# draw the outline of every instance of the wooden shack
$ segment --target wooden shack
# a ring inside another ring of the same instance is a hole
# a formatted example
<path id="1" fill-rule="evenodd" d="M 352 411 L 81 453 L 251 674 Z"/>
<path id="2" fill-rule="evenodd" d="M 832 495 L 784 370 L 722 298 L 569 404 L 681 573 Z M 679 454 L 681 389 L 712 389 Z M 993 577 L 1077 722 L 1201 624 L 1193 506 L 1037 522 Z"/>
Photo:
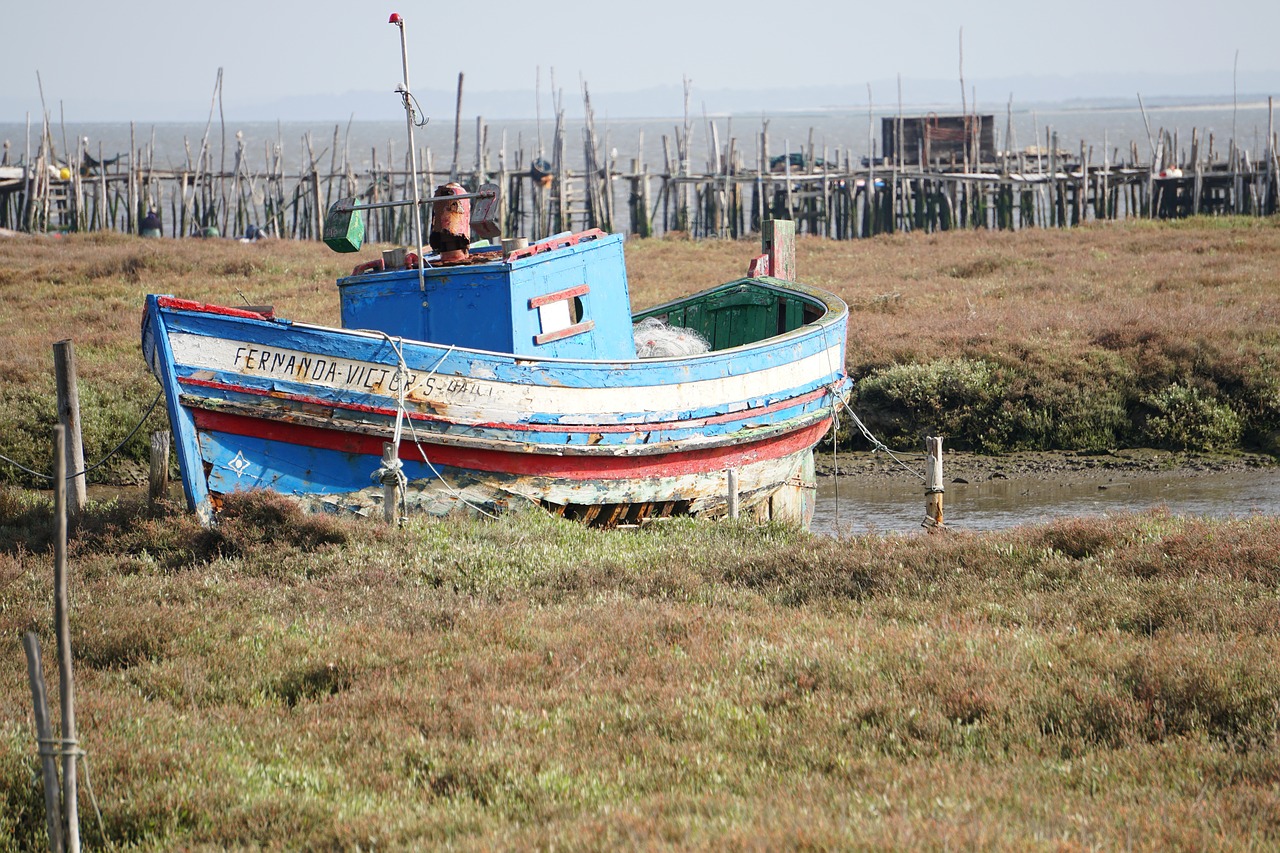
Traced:
<path id="1" fill-rule="evenodd" d="M 996 158 L 994 135 L 994 117 L 990 115 L 954 115 L 942 116 L 932 113 L 923 116 L 911 117 L 886 117 L 882 119 L 882 153 L 886 162 L 900 162 L 906 165 L 914 165 L 939 163 L 954 164 L 993 162 Z"/>

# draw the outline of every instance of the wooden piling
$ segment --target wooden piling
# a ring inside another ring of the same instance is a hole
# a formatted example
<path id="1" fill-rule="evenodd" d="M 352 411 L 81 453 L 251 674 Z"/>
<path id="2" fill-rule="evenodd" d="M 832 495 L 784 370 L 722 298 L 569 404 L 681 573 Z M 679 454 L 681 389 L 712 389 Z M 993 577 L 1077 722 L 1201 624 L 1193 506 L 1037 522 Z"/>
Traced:
<path id="1" fill-rule="evenodd" d="M 943 497 L 944 493 L 942 457 L 942 437 L 926 437 L 925 441 L 927 454 L 926 471 L 926 514 L 922 525 L 931 532 L 944 529 Z"/>
<path id="2" fill-rule="evenodd" d="M 750 169 L 742 166 L 742 147 L 732 127 L 705 120 L 708 157 L 706 168 L 692 168 L 691 86 L 685 81 L 685 118 L 664 141 L 665 163 L 650 168 L 640 134 L 633 159 L 618 159 L 604 126 L 598 136 L 589 110 L 582 151 L 568 145 L 562 104 L 556 99 L 557 132 L 549 170 L 527 168 L 545 155 L 541 142 L 531 156 L 519 149 L 509 158 L 504 137 L 497 178 L 504 191 L 504 232 L 538 239 L 555 232 L 594 226 L 645 235 L 680 230 L 694 237 L 736 238 L 757 232 L 769 218 L 794 220 L 798 231 L 842 240 L 912 230 L 930 232 L 960 228 L 1068 227 L 1099 220 L 1215 214 L 1267 215 L 1280 199 L 1280 169 L 1273 129 L 1255 159 L 1233 138 L 1225 147 L 1225 159 L 1217 156 L 1217 139 L 1193 131 L 1188 154 L 1179 151 L 1179 136 L 1148 122 L 1149 155 L 1131 141 L 1127 160 L 1104 139 L 1102 158 L 1085 142 L 1069 155 L 1063 152 L 1053 128 L 1042 126 L 1038 151 L 1013 151 L 1012 104 L 1007 113 L 1008 139 L 993 165 L 976 154 L 979 122 L 966 112 L 967 143 L 962 162 L 930 147 L 928 138 L 904 142 L 901 117 L 881 123 L 886 140 L 896 134 L 892 157 L 876 161 L 877 136 L 867 136 L 868 164 L 855 166 L 849 149 L 836 145 L 834 158 L 811 127 L 806 141 L 783 147 L 777 174 L 772 173 L 768 119 L 763 119 Z M 305 138 L 295 167 L 286 168 L 282 140 L 263 143 L 263 168 L 254 170 L 237 133 L 233 159 L 226 157 L 225 126 L 221 166 L 213 159 L 208 126 L 202 139 L 184 140 L 187 157 L 174 168 L 155 170 L 155 130 L 141 145 L 131 124 L 128 159 L 112 167 L 99 141 L 94 164 L 87 139 L 58 154 L 46 117 L 27 142 L 25 182 L 0 191 L 0 226 L 31 230 L 126 230 L 133 234 L 148 208 L 168 214 L 166 236 L 238 235 L 252 222 L 278 238 L 318 239 L 322 213 L 337 195 L 380 201 L 399 197 L 411 187 L 407 157 L 373 150 L 369 168 L 352 167 L 336 124 L 328 159 Z M 399 242 L 407 230 L 408 213 L 386 210 L 368 218 L 368 242 Z M 475 181 L 489 176 L 488 126 L 476 116 Z M 623 212 L 613 191 L 619 178 L 631 190 Z M 221 110 L 221 91 L 216 85 L 210 111 Z M 68 178 L 56 174 L 63 162 L 73 167 Z M 442 159 L 443 172 L 465 168 Z M 461 112 L 455 112 L 455 137 L 460 128 Z M 438 179 L 428 163 L 426 180 Z M 661 196 L 649 203 L 651 186 Z"/>

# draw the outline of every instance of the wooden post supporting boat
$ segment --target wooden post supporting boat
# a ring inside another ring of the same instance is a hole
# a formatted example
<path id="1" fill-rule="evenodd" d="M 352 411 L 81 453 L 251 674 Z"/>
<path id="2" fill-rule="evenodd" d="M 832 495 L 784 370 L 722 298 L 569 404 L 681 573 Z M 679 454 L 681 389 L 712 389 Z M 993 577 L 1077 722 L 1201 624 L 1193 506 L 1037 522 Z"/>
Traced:
<path id="1" fill-rule="evenodd" d="M 383 445 L 382 465 L 380 471 L 383 488 L 383 497 L 384 519 L 389 525 L 396 522 L 401 501 L 401 483 L 399 471 L 400 464 L 397 455 L 397 448 L 395 444 L 388 442 Z"/>
<path id="2" fill-rule="evenodd" d="M 170 447 L 170 433 L 166 431 L 155 431 L 150 438 L 149 502 L 153 505 L 167 493 L 168 482 Z"/>

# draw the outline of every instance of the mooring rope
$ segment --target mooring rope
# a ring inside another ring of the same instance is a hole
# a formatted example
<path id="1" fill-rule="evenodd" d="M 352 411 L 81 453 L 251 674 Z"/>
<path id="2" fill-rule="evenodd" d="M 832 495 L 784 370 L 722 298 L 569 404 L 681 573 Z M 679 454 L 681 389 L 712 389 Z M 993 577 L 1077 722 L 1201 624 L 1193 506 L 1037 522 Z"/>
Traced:
<path id="1" fill-rule="evenodd" d="M 461 491 L 453 487 L 431 461 L 422 447 L 412 420 L 409 416 L 404 402 L 409 371 L 397 338 L 393 338 L 385 333 L 380 333 L 389 343 L 398 360 L 397 372 L 399 389 L 397 404 L 396 424 L 394 434 L 394 447 L 398 450 L 402 434 L 402 424 L 407 423 L 413 441 L 423 461 L 443 486 L 445 490 L 462 503 L 478 513 L 495 520 L 496 516 L 471 502 Z M 450 345 L 438 358 L 426 375 L 428 379 L 434 376 L 447 357 L 453 352 L 456 346 Z M 402 495 L 402 505 L 407 515 L 407 479 L 401 467 L 397 469 L 399 475 Z M 385 470 L 380 466 L 379 473 Z M 399 465 L 398 455 L 395 461 Z"/>
<path id="2" fill-rule="evenodd" d="M 119 452 L 137 433 L 153 412 L 163 396 L 163 388 L 150 405 L 140 420 L 123 440 L 118 444 L 100 460 L 78 472 L 69 474 L 65 478 L 69 480 L 92 472 L 103 465 Z M 25 472 L 51 482 L 55 480 L 55 476 L 36 471 L 26 467 L 6 456 L 0 454 L 0 459 Z"/>
<path id="3" fill-rule="evenodd" d="M 859 431 L 871 443 L 873 452 L 882 451 L 905 470 L 918 477 L 922 483 L 928 482 L 928 478 L 900 459 L 890 446 L 877 438 L 858 415 L 858 412 L 854 411 L 847 401 L 842 401 L 850 417 L 858 427 Z"/>
<path id="4" fill-rule="evenodd" d="M 372 477 L 386 486 L 390 480 L 394 478 L 400 498 L 399 522 L 403 523 L 407 516 L 407 490 L 408 480 L 398 455 L 404 419 L 408 416 L 405 405 L 406 386 L 409 372 L 401 351 L 399 338 L 393 338 L 384 332 L 383 336 L 388 342 L 397 356 L 398 364 L 396 373 L 398 390 L 397 399 L 397 412 L 392 444 L 393 454 L 390 460 L 384 458 L 381 464 Z"/>

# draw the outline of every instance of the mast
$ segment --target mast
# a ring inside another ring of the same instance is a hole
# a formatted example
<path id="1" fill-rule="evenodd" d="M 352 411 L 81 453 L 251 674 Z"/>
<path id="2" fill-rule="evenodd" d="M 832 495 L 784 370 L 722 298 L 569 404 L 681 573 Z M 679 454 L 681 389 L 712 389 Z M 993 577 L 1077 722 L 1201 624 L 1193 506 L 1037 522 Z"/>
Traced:
<path id="1" fill-rule="evenodd" d="M 421 291 L 425 291 L 424 271 L 424 250 L 419 179 L 417 169 L 417 155 L 414 137 L 415 117 L 414 100 L 411 94 L 409 79 L 407 42 L 403 18 L 397 13 L 392 13 L 388 22 L 398 27 L 400 37 L 402 53 L 403 83 L 395 89 L 402 97 L 406 118 L 406 125 L 410 155 L 410 167 L 413 190 L 412 220 L 417 248 L 419 286 Z"/>

